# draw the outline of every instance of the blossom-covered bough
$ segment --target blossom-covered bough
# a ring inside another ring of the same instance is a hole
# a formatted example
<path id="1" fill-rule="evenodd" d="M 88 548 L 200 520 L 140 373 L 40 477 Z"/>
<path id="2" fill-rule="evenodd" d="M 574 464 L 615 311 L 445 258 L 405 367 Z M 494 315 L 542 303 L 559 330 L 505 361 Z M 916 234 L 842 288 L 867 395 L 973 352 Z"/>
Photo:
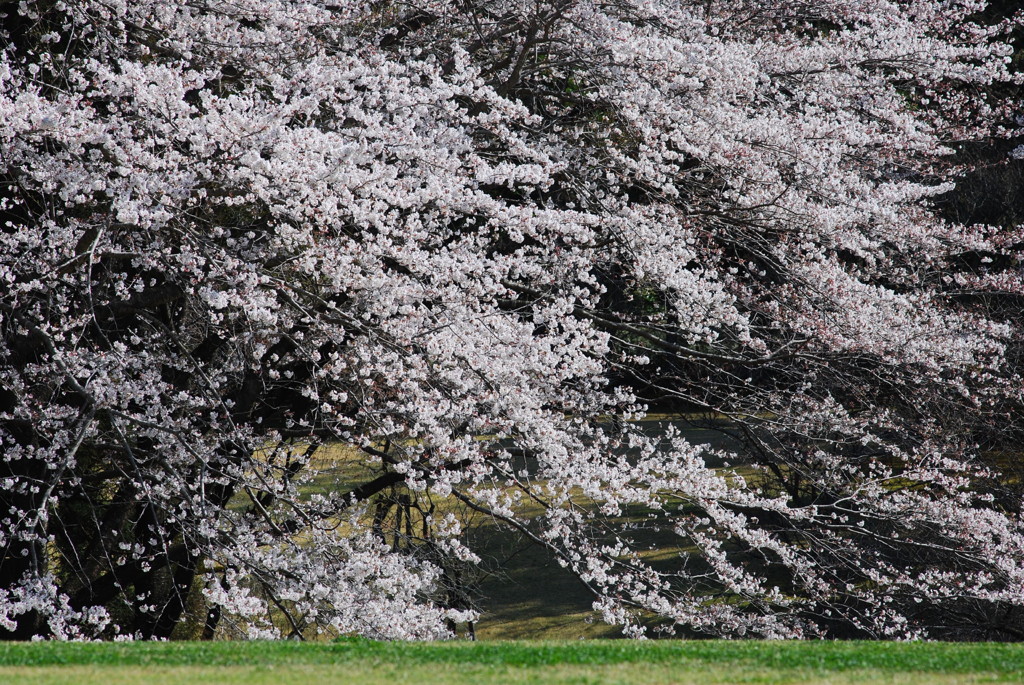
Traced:
<path id="1" fill-rule="evenodd" d="M 481 512 L 544 547 L 593 591 L 597 611 L 631 635 L 692 632 L 723 636 L 1020 637 L 1024 552 L 1020 494 L 1001 471 L 1019 414 L 1015 318 L 991 302 L 1021 292 L 1012 231 L 943 221 L 933 207 L 959 169 L 950 154 L 963 142 L 1014 134 L 1012 106 L 985 95 L 1010 82 L 1009 21 L 993 23 L 977 0 L 610 0 L 348 2 L 344 0 L 30 0 L 3 3 L 0 106 L 0 630 L 6 638 L 170 637 L 180 625 L 252 635 L 357 633 L 382 638 L 440 638 L 473 616 L 456 579 L 478 556 L 464 544 L 458 512 Z M 686 429 L 652 437 L 633 423 L 652 405 L 729 433 L 717 450 L 688 440 Z M 327 489 L 306 482 L 319 449 L 365 464 L 365 480 Z M 658 528 L 672 559 L 646 562 L 639 528 Z"/>

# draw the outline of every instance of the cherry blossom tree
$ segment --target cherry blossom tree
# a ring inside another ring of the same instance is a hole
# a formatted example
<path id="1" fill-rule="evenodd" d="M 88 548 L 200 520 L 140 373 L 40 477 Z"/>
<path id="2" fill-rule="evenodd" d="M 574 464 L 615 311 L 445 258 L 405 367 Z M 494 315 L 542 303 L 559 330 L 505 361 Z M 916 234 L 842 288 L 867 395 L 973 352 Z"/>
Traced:
<path id="1" fill-rule="evenodd" d="M 1017 82 L 1009 66 L 1014 19 L 992 20 L 982 0 L 590 0 L 350 2 L 343 0 L 25 0 L 1 4 L 0 139 L 0 629 L 7 638 L 168 638 L 183 624 L 253 636 L 356 633 L 381 638 L 439 638 L 475 615 L 458 590 L 460 571 L 480 560 L 464 538 L 462 512 L 485 514 L 544 548 L 593 592 L 595 610 L 626 633 L 785 637 L 1020 637 L 1024 555 L 1020 494 L 1003 475 L 1020 415 L 1019 317 L 989 302 L 1021 294 L 1016 230 L 958 223 L 937 210 L 965 165 L 952 153 L 973 141 L 1016 135 L 1016 107 L 996 86 Z M 652 435 L 634 421 L 654 406 L 727 436 L 716 446 L 698 444 L 683 424 Z M 366 477 L 322 486 L 325 450 Z M 645 555 L 653 534 L 670 560 Z"/>

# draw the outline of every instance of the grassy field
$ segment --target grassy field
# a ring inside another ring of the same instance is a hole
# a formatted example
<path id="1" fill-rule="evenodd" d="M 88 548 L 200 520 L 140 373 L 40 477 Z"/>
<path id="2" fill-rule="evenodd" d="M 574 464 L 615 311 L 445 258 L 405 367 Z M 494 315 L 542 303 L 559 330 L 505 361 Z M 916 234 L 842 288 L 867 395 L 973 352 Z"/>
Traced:
<path id="1" fill-rule="evenodd" d="M 192 642 L 120 644 L 37 643 L 0 645 L 0 682 L 52 684 L 189 683 L 262 684 L 357 683 L 394 685 L 404 683 L 602 683 L 863 683 L 945 683 L 1024 682 L 1024 645 L 927 643 L 659 641 L 643 642 L 612 640 L 566 642 L 386 643 L 357 640 L 333 643 Z"/>

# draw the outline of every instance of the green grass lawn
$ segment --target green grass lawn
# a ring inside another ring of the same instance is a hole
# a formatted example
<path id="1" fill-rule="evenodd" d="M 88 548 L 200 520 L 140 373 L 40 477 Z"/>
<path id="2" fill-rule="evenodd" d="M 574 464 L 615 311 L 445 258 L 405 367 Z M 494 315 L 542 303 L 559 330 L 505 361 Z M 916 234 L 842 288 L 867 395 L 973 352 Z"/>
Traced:
<path id="1" fill-rule="evenodd" d="M 115 685 L 122 683 L 202 683 L 287 684 L 356 683 L 397 685 L 405 683 L 636 683 L 646 685 L 661 683 L 937 683 L 1024 682 L 1024 645 L 983 644 L 853 642 L 649 641 L 604 640 L 568 642 L 384 643 L 355 640 L 338 643 L 252 642 L 188 642 L 119 644 L 39 643 L 0 645 L 0 683 L 62 683 Z"/>

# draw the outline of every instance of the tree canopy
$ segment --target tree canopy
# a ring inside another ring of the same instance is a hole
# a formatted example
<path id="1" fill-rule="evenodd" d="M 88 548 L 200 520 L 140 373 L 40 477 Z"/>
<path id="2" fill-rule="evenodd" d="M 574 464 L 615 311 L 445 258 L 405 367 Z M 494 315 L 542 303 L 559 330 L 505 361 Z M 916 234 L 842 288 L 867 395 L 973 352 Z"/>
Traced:
<path id="1" fill-rule="evenodd" d="M 544 547 L 594 593 L 596 611 L 630 635 L 669 633 L 778 637 L 1021 637 L 1024 572 L 1021 488 L 1008 473 L 1020 450 L 1020 233 L 1015 227 L 967 223 L 943 209 L 971 144 L 1019 136 L 1011 55 L 1015 18 L 993 17 L 982 0 L 595 0 L 348 2 L 344 0 L 25 0 L 0 6 L 0 482 L 0 630 L 5 637 L 166 637 L 189 619 L 213 632 L 227 618 L 245 635 L 357 633 L 382 638 L 441 638 L 474 613 L 457 592 L 459 570 L 480 560 L 464 540 L 460 511 L 481 512 Z M 369 475 L 345 486 L 312 487 L 318 452 L 339 449 Z M 653 407 L 729 436 L 714 448 L 673 427 L 654 435 L 634 421 Z M 636 528 L 657 529 L 675 540 L 670 561 L 646 559 Z"/>

